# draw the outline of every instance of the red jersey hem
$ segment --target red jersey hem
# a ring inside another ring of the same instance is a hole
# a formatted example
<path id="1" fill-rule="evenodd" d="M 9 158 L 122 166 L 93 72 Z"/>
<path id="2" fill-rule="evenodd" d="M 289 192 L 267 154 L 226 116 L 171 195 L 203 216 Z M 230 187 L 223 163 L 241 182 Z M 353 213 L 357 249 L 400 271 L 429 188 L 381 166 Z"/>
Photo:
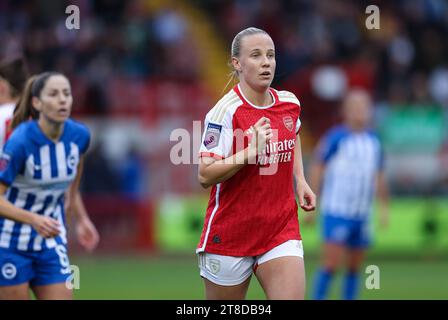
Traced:
<path id="1" fill-rule="evenodd" d="M 255 251 L 246 253 L 242 253 L 241 251 L 227 250 L 222 250 L 214 248 L 210 248 L 206 245 L 204 249 L 200 251 L 201 247 L 197 247 L 196 250 L 197 253 L 204 252 L 228 256 L 242 257 L 255 256 L 261 255 L 286 242 L 292 240 L 297 240 L 301 241 L 303 237 L 299 236 L 276 242 L 274 244 L 260 250 Z"/>

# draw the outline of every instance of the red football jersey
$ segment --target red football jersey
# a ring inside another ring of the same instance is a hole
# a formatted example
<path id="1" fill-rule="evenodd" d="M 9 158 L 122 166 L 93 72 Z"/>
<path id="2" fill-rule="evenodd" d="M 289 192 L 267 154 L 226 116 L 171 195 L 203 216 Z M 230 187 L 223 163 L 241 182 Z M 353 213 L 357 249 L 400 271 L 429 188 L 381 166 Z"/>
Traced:
<path id="1" fill-rule="evenodd" d="M 227 158 L 248 146 L 249 137 L 241 138 L 241 133 L 245 132 L 263 116 L 270 119 L 272 129 L 277 133 L 262 154 L 258 155 L 256 163 L 246 165 L 229 179 L 212 187 L 201 238 L 196 252 L 207 252 L 231 256 L 255 256 L 266 252 L 287 240 L 301 240 L 298 219 L 298 208 L 295 197 L 293 182 L 294 149 L 296 138 L 300 128 L 300 103 L 294 94 L 286 91 L 280 91 L 270 88 L 273 104 L 263 107 L 255 106 L 246 99 L 238 84 L 218 102 L 206 115 L 204 132 L 200 149 L 200 156 L 207 156 L 219 159 Z"/>
<path id="2" fill-rule="evenodd" d="M 9 126 L 12 119 L 15 106 L 15 104 L 9 103 L 7 104 L 0 105 L 0 151 L 1 151 L 6 141 L 9 137 L 11 133 L 11 130 L 9 130 Z"/>

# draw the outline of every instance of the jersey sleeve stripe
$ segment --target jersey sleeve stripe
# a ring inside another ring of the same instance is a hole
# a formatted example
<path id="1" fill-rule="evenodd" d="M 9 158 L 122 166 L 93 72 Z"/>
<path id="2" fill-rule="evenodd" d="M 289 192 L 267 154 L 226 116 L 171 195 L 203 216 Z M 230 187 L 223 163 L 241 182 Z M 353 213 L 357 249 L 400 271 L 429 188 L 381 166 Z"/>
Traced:
<path id="1" fill-rule="evenodd" d="M 229 105 L 230 104 L 236 103 L 236 101 L 241 101 L 239 97 L 234 91 L 235 90 L 232 90 L 227 94 L 215 105 L 211 119 L 214 121 L 218 121 L 220 117 L 221 118 L 224 118 L 220 116 L 222 113 L 222 109 Z"/>
<path id="2" fill-rule="evenodd" d="M 278 99 L 282 102 L 289 102 L 297 105 L 300 106 L 300 103 L 298 99 L 288 98 L 280 98 Z"/>
<path id="3" fill-rule="evenodd" d="M 233 99 L 229 101 L 226 105 L 222 107 L 218 116 L 217 120 L 220 124 L 222 122 L 224 118 L 227 111 L 232 107 L 236 105 L 240 105 L 241 103 L 241 101 L 239 97 L 238 96 Z"/>
<path id="4" fill-rule="evenodd" d="M 211 118 L 211 119 L 215 119 L 218 115 L 221 109 L 228 101 L 232 100 L 235 96 L 232 92 L 229 92 L 218 101 L 212 110 L 213 114 Z"/>
<path id="5" fill-rule="evenodd" d="M 283 102 L 288 102 L 296 104 L 300 107 L 300 102 L 293 94 L 291 95 L 281 95 L 279 94 L 278 96 L 280 101 Z"/>
<path id="6" fill-rule="evenodd" d="M 210 157 L 214 158 L 218 160 L 220 160 L 224 159 L 224 157 L 215 153 L 209 152 L 200 152 L 199 155 L 200 158 L 205 157 Z"/>

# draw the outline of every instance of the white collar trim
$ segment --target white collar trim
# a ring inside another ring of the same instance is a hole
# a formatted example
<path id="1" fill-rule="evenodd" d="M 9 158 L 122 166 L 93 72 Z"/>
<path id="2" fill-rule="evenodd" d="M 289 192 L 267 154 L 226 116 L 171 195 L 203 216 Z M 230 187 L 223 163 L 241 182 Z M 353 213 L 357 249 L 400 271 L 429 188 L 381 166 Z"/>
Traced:
<path id="1" fill-rule="evenodd" d="M 240 84 L 238 84 L 238 88 L 240 93 L 244 100 L 251 106 L 257 109 L 266 109 L 272 107 L 274 105 L 276 101 L 274 96 L 270 89 L 269 92 L 273 100 L 273 101 L 270 105 L 264 106 L 257 106 L 251 103 L 244 95 L 243 91 L 241 89 Z"/>

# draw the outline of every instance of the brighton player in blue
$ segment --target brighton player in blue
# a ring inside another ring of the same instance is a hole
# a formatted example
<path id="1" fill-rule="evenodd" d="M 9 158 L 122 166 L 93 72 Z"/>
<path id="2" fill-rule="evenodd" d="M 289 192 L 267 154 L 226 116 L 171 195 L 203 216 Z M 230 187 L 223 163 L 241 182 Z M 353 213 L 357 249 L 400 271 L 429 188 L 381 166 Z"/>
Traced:
<path id="1" fill-rule="evenodd" d="M 331 281 L 342 259 L 346 258 L 346 272 L 343 287 L 343 299 L 350 300 L 357 298 L 359 287 L 359 274 L 366 250 L 371 242 L 371 218 L 372 204 L 376 191 L 379 199 L 380 219 L 382 225 L 387 225 L 388 213 L 388 193 L 383 170 L 383 154 L 379 139 L 369 128 L 371 116 L 371 102 L 370 97 L 366 91 L 359 89 L 353 89 L 346 96 L 343 102 L 343 112 L 344 124 L 331 129 L 320 141 L 311 168 L 311 175 L 310 179 L 313 190 L 320 190 L 320 210 L 324 243 L 323 248 L 322 264 L 317 273 L 314 284 L 313 298 L 318 300 L 326 298 Z M 312 218 L 306 217 L 307 222 L 311 222 Z"/>
<path id="2" fill-rule="evenodd" d="M 0 193 L 5 195 L 0 198 L 0 299 L 30 299 L 30 288 L 38 299 L 72 299 L 72 290 L 67 283 L 71 274 L 71 270 L 67 254 L 67 240 L 65 211 L 73 211 L 76 215 L 76 231 L 79 241 L 86 249 L 91 250 L 96 247 L 99 237 L 83 206 L 78 189 L 83 163 L 83 157 L 89 145 L 90 135 L 87 127 L 69 118 L 73 100 L 70 83 L 63 74 L 47 72 L 31 78 L 27 83 L 12 120 L 13 133 L 5 145 L 0 158 Z"/>

